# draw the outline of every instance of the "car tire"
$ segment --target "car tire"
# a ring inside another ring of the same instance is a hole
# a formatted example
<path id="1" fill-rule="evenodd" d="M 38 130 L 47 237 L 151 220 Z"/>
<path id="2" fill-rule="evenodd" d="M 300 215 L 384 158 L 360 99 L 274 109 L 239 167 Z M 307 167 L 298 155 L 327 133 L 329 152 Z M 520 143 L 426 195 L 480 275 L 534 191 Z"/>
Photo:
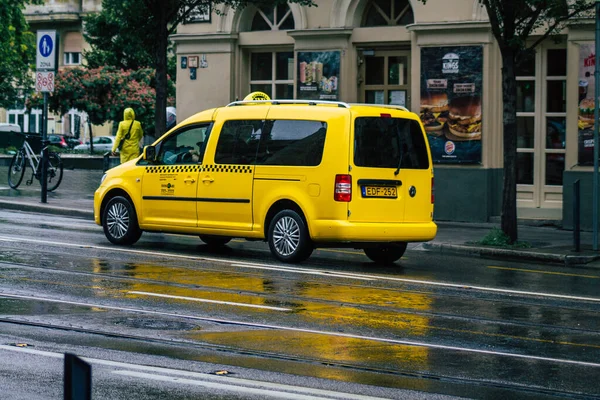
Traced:
<path id="1" fill-rule="evenodd" d="M 141 236 L 142 232 L 138 224 L 137 217 L 135 209 L 131 203 L 127 198 L 121 196 L 117 196 L 110 199 L 104 210 L 102 223 L 105 235 L 110 242 L 119 245 L 131 245 L 137 242 Z"/>
<path id="2" fill-rule="evenodd" d="M 384 265 L 389 265 L 394 263 L 401 258 L 404 254 L 406 250 L 407 246 L 407 242 L 400 242 L 398 243 L 381 245 L 376 247 L 366 248 L 363 250 L 368 258 L 377 264 Z"/>
<path id="3" fill-rule="evenodd" d="M 220 247 L 224 246 L 231 241 L 231 238 L 227 237 L 216 236 L 208 235 L 199 235 L 200 239 L 207 245 L 210 247 Z"/>
<path id="4" fill-rule="evenodd" d="M 298 263 L 307 259 L 312 253 L 314 249 L 306 224 L 302 217 L 296 212 L 292 210 L 283 210 L 276 214 L 269 225 L 268 232 L 268 243 L 272 254 L 279 260 L 286 263 Z"/>

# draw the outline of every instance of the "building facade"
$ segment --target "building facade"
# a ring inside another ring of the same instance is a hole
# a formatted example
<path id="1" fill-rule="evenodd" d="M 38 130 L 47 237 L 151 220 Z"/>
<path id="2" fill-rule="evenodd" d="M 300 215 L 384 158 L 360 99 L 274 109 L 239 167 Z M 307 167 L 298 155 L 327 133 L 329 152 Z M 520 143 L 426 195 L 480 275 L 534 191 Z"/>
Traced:
<path id="1" fill-rule="evenodd" d="M 29 5 L 24 9 L 24 14 L 32 32 L 40 30 L 55 30 L 57 34 L 58 68 L 81 65 L 83 61 L 83 50 L 88 47 L 83 38 L 83 17 L 90 13 L 100 12 L 102 0 L 46 0 L 43 5 Z M 54 115 L 49 112 L 48 121 L 48 133 L 64 134 L 85 140 L 90 138 L 86 114 L 75 110 L 71 110 L 65 115 Z M 41 133 L 41 117 L 42 111 L 39 109 L 27 110 L 23 104 L 17 104 L 15 108 L 4 111 L 3 119 L 7 122 L 19 124 L 27 132 Z M 109 134 L 110 130 L 110 123 L 105 126 L 96 126 L 92 127 L 94 136 Z"/>
<path id="2" fill-rule="evenodd" d="M 273 98 L 338 100 L 348 102 L 398 104 L 421 114 L 427 130 L 435 164 L 436 220 L 490 221 L 501 214 L 503 150 L 501 56 L 490 27 L 485 9 L 477 0 L 428 0 L 426 4 L 416 0 L 323 0 L 315 7 L 303 7 L 293 4 L 258 9 L 252 5 L 242 10 L 224 9 L 197 14 L 173 35 L 178 59 L 177 86 L 178 120 L 205 109 L 226 104 L 257 90 L 265 92 Z M 590 126 L 579 106 L 593 96 L 593 20 L 572 21 L 565 31 L 540 45 L 533 60 L 518 71 L 518 217 L 557 221 L 568 227 L 572 224 L 573 181 L 580 178 L 582 194 L 582 227 L 591 227 L 591 158 L 594 143 L 590 141 Z"/>

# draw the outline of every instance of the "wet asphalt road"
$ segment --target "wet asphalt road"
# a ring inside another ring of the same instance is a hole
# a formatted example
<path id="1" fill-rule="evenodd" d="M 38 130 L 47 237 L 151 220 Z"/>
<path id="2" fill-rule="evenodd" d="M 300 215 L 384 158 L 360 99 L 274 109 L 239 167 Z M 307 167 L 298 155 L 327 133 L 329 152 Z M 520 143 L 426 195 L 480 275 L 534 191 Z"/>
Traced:
<path id="1" fill-rule="evenodd" d="M 86 220 L 0 210 L 0 389 L 0 399 L 53 399 L 62 397 L 62 355 L 67 351 L 86 358 L 93 366 L 94 399 L 149 399 L 224 398 L 432 398 L 459 397 L 494 399 L 519 398 L 600 398 L 600 269 L 582 269 L 457 257 L 411 249 L 395 267 L 375 267 L 359 250 L 319 250 L 302 266 L 283 265 L 273 261 L 264 243 L 235 241 L 222 250 L 210 249 L 193 236 L 147 234 L 133 247 L 114 247 L 104 237 L 101 228 Z"/>

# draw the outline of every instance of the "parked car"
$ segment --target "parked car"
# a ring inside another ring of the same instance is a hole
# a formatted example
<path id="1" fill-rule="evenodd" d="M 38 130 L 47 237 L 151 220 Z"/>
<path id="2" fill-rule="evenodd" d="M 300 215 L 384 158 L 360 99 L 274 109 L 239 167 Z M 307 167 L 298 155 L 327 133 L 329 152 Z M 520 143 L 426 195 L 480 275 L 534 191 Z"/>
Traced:
<path id="1" fill-rule="evenodd" d="M 69 146 L 65 137 L 65 136 L 57 134 L 48 134 L 47 136 L 49 143 L 50 146 L 55 146 L 59 148 L 67 149 L 70 147 Z"/>
<path id="2" fill-rule="evenodd" d="M 81 140 L 71 136 L 65 136 L 65 139 L 70 149 L 72 149 L 76 146 L 83 144 L 83 143 Z"/>
<path id="3" fill-rule="evenodd" d="M 113 147 L 115 140 L 115 136 L 98 136 L 93 138 L 93 147 L 94 151 L 111 151 Z M 78 145 L 74 147 L 74 150 L 90 150 L 90 145 L 88 141 L 84 144 Z"/>

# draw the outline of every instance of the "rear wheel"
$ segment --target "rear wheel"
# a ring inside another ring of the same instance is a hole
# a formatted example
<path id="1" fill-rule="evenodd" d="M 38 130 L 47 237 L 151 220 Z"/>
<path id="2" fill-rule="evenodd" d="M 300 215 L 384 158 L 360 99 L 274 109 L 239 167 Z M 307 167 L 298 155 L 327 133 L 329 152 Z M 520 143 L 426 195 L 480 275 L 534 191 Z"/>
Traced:
<path id="1" fill-rule="evenodd" d="M 369 248 L 365 248 L 364 251 L 367 257 L 377 264 L 386 265 L 392 264 L 401 258 L 405 252 L 407 247 L 407 242 L 400 242 L 398 243 L 382 245 L 377 247 Z"/>
<path id="2" fill-rule="evenodd" d="M 304 261 L 312 254 L 314 247 L 309 235 L 307 227 L 301 216 L 296 212 L 292 210 L 283 210 L 276 214 L 269 226 L 268 233 L 268 241 L 271 252 L 278 260 L 288 263 L 296 263 Z"/>
<path id="3" fill-rule="evenodd" d="M 26 167 L 25 157 L 24 153 L 20 151 L 14 155 L 11 161 L 8 171 L 8 183 L 11 188 L 16 189 L 21 183 L 23 179 Z"/>
<path id="4" fill-rule="evenodd" d="M 131 245 L 138 241 L 142 233 L 137 222 L 137 216 L 134 208 L 130 201 L 126 198 L 121 196 L 116 196 L 109 201 L 104 210 L 102 222 L 105 235 L 110 242 L 120 245 Z"/>
<path id="5" fill-rule="evenodd" d="M 200 239 L 209 246 L 212 247 L 221 247 L 225 245 L 230 242 L 231 238 L 227 237 L 216 236 L 206 235 L 199 235 Z"/>
<path id="6" fill-rule="evenodd" d="M 59 155 L 55 153 L 49 153 L 48 159 L 47 176 L 47 190 L 52 191 L 56 189 L 60 184 L 62 180 L 63 174 L 63 164 L 61 159 Z"/>

